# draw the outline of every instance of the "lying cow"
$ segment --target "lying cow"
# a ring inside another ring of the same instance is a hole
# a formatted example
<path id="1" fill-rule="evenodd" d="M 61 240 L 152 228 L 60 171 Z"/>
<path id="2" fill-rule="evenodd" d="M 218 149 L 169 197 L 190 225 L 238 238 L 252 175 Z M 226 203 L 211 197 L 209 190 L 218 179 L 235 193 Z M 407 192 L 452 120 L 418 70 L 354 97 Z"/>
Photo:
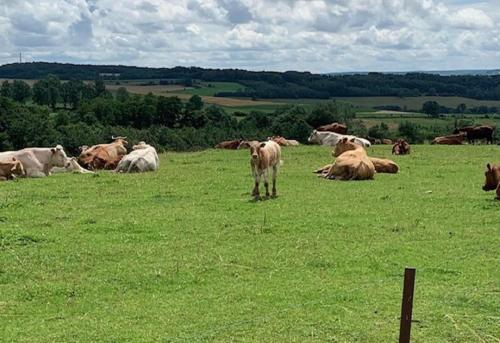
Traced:
<path id="1" fill-rule="evenodd" d="M 500 200 L 500 165 L 493 165 L 493 166 L 488 163 L 487 165 L 487 169 L 485 173 L 485 183 L 482 190 L 487 191 L 496 190 L 496 198 L 494 199 Z"/>
<path id="2" fill-rule="evenodd" d="M 339 142 L 345 138 L 349 140 L 353 140 L 353 142 L 361 146 L 366 147 L 370 147 L 371 143 L 366 139 L 350 135 L 344 135 L 331 132 L 321 132 L 314 129 L 307 141 L 312 144 L 318 144 L 322 145 L 335 146 Z"/>
<path id="3" fill-rule="evenodd" d="M 77 161 L 84 167 L 88 169 L 104 169 L 107 163 L 115 161 L 128 153 L 127 152 L 126 146 L 128 143 L 125 139 L 127 137 L 118 137 L 112 136 L 113 142 L 108 144 L 100 144 L 89 147 L 83 146 L 81 147 L 82 151 Z"/>
<path id="4" fill-rule="evenodd" d="M 297 146 L 301 144 L 296 140 L 287 139 L 281 136 L 271 136 L 273 137 L 268 137 L 268 140 L 271 140 L 275 142 L 281 146 Z"/>
<path id="5" fill-rule="evenodd" d="M 336 123 L 337 122 L 329 124 L 321 126 L 320 126 L 315 130 L 320 131 L 332 132 L 345 135 L 346 133 L 347 135 L 347 126 L 342 124 Z"/>
<path id="6" fill-rule="evenodd" d="M 410 145 L 406 140 L 402 139 L 398 139 L 394 145 L 393 146 L 392 150 L 392 154 L 399 155 L 411 154 L 410 153 Z"/>
<path id="7" fill-rule="evenodd" d="M 450 145 L 461 145 L 463 142 L 465 138 L 466 134 L 464 133 L 458 133 L 460 134 L 455 134 L 451 135 L 436 137 L 431 143 L 431 144 Z"/>
<path id="8" fill-rule="evenodd" d="M 279 145 L 273 141 L 263 142 L 251 143 L 250 148 L 250 153 L 251 157 L 250 162 L 252 174 L 254 178 L 255 184 L 252 195 L 256 201 L 260 199 L 259 183 L 261 178 L 264 178 L 265 192 L 266 197 L 269 197 L 269 179 L 270 169 L 272 169 L 272 197 L 277 197 L 276 186 L 276 179 L 279 168 L 282 162 L 281 159 L 281 149 Z"/>
<path id="9" fill-rule="evenodd" d="M 63 148 L 60 144 L 53 148 L 27 148 L 17 151 L 0 152 L 0 161 L 9 162 L 14 158 L 15 158 L 21 162 L 25 171 L 25 175 L 28 177 L 42 177 L 49 176 L 50 172 L 53 167 L 65 167 L 69 164 L 69 160 L 65 153 Z"/>
<path id="10" fill-rule="evenodd" d="M 54 167 L 51 169 L 51 173 L 74 172 L 72 173 L 87 173 L 94 174 L 94 172 L 81 167 L 78 163 L 76 157 L 70 157 L 68 160 L 69 163 L 63 168 L 59 167 Z"/>
<path id="11" fill-rule="evenodd" d="M 15 158 L 12 158 L 12 160 L 7 162 L 0 162 L 0 181 L 12 180 L 13 179 L 17 176 L 24 176 L 25 174 L 24 168 L 21 162 Z"/>
<path id="12" fill-rule="evenodd" d="M 242 140 L 237 149 L 240 149 L 249 148 L 253 145 L 258 144 L 261 142 L 254 140 Z"/>
<path id="13" fill-rule="evenodd" d="M 325 178 L 343 180 L 366 180 L 373 179 L 375 172 L 375 168 L 373 162 L 369 159 L 365 150 L 362 146 L 356 143 L 354 138 L 350 140 L 348 138 L 344 138 L 338 142 L 332 154 L 336 157 L 336 161 L 324 176 Z"/>
<path id="14" fill-rule="evenodd" d="M 219 143 L 216 145 L 215 146 L 216 149 L 225 149 L 236 150 L 242 141 L 243 140 L 231 140 L 227 141 L 223 141 Z"/>
<path id="15" fill-rule="evenodd" d="M 388 159 L 384 159 L 372 157 L 369 157 L 375 168 L 376 173 L 394 173 L 392 174 L 398 173 L 399 169 L 399 166 L 393 161 Z M 326 175 L 332 166 L 334 164 L 328 164 L 314 171 L 314 173 L 320 173 L 324 175 Z"/>
<path id="16" fill-rule="evenodd" d="M 159 166 L 159 158 L 156 151 L 154 147 L 143 142 L 140 142 L 144 144 L 142 144 L 135 146 L 133 151 L 123 157 L 116 167 L 115 172 L 127 172 L 125 173 L 139 172 L 156 171 Z"/>

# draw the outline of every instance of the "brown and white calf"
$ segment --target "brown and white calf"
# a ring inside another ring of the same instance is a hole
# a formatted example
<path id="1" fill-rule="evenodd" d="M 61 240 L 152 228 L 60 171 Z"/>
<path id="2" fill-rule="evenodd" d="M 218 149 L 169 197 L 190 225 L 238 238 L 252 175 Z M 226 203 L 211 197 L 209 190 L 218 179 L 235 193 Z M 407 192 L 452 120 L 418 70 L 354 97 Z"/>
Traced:
<path id="1" fill-rule="evenodd" d="M 253 178 L 254 176 L 255 185 L 251 195 L 258 201 L 260 198 L 259 184 L 262 177 L 263 178 L 266 192 L 266 197 L 269 197 L 269 175 L 272 168 L 272 196 L 276 197 L 277 194 L 276 189 L 276 179 L 279 168 L 281 164 L 281 149 L 279 145 L 272 141 L 267 141 L 265 142 L 252 142 L 250 145 L 250 153 L 251 157 L 250 162 Z"/>
<path id="2" fill-rule="evenodd" d="M 12 161 L 4 162 L 0 162 L 0 181 L 12 180 L 13 179 L 17 176 L 21 176 L 25 174 L 25 172 L 23 166 L 21 162 L 15 158 L 13 158 Z"/>

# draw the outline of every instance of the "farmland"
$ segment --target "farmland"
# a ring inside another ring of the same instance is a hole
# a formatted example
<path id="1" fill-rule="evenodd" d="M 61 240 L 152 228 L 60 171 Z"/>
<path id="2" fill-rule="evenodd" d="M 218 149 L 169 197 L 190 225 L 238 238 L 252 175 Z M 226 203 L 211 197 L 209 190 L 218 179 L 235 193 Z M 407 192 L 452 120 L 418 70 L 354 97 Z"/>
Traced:
<path id="1" fill-rule="evenodd" d="M 412 155 L 391 157 L 402 167 L 398 175 L 379 174 L 372 182 L 335 182 L 317 178 L 311 171 L 331 160 L 329 148 L 308 146 L 283 150 L 285 163 L 278 179 L 278 199 L 258 202 L 250 201 L 251 182 L 247 151 L 214 151 L 162 154 L 160 172 L 141 175 L 116 175 L 103 171 L 96 177 L 85 175 L 56 175 L 43 179 L 24 179 L 0 184 L 0 301 L 2 340 L 27 342 L 76 341 L 192 342 L 197 341 L 332 341 L 393 342 L 397 340 L 403 269 L 409 264 L 417 269 L 412 336 L 415 342 L 497 342 L 500 335 L 499 290 L 500 203 L 481 189 L 486 161 L 500 162 L 498 146 L 413 146 Z M 377 146 L 368 152 L 373 156 L 390 157 L 389 147 Z"/>

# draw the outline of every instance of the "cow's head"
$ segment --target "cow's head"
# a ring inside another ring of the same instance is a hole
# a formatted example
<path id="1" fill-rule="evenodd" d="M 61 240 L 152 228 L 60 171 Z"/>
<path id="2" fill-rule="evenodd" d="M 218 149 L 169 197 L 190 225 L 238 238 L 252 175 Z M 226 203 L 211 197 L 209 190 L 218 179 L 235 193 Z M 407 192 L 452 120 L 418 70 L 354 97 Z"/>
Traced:
<path id="1" fill-rule="evenodd" d="M 317 130 L 313 130 L 311 134 L 308 139 L 308 142 L 311 143 L 320 143 L 319 135 Z"/>
<path id="2" fill-rule="evenodd" d="M 499 182 L 500 182 L 498 172 L 496 172 L 494 168 L 488 163 L 487 165 L 487 169 L 485 172 L 485 183 L 483 187 L 484 192 L 485 191 L 489 191 L 494 190 L 496 189 Z"/>
<path id="3" fill-rule="evenodd" d="M 25 171 L 23 165 L 20 161 L 15 158 L 13 158 L 13 165 L 11 169 L 11 173 L 14 175 L 18 176 L 22 176 L 25 175 Z"/>
<path id="4" fill-rule="evenodd" d="M 355 138 L 347 139 L 349 138 L 345 137 L 338 141 L 339 142 L 335 145 L 335 149 L 331 152 L 334 157 L 338 157 L 339 156 L 343 153 L 349 150 L 355 150 L 355 149 L 360 147 L 359 145 L 355 143 Z"/>
<path id="5" fill-rule="evenodd" d="M 260 156 L 260 149 L 264 147 L 265 147 L 266 143 L 265 142 L 259 143 L 261 142 L 257 142 L 255 143 L 251 143 L 250 146 L 250 153 L 252 160 L 257 161 L 259 160 Z"/>
<path id="6" fill-rule="evenodd" d="M 68 163 L 68 158 L 62 146 L 58 144 L 55 148 L 51 148 L 51 162 L 52 166 L 61 167 L 66 167 Z"/>
<path id="7" fill-rule="evenodd" d="M 124 147 L 128 145 L 128 142 L 126 140 L 127 137 L 121 136 L 112 136 L 113 142 L 114 143 L 124 146 Z"/>

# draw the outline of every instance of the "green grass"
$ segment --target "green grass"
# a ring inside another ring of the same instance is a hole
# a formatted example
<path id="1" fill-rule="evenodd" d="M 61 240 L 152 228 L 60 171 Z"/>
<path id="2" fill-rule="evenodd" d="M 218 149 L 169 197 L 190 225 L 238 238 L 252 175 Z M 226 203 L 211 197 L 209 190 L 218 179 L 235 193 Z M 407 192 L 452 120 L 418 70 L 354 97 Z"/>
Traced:
<path id="1" fill-rule="evenodd" d="M 401 167 L 400 175 L 379 174 L 374 181 L 340 182 L 319 179 L 310 171 L 331 161 L 329 147 L 283 148 L 284 165 L 278 180 L 279 198 L 255 203 L 249 200 L 252 186 L 247 151 L 214 151 L 162 154 L 160 172 L 140 175 L 117 175 L 102 171 L 97 178 L 89 175 L 56 175 L 43 179 L 29 179 L 0 183 L 0 323 L 2 341 L 29 342 L 145 342 L 248 341 L 271 342 L 393 342 L 397 340 L 404 266 L 417 268 L 412 335 L 415 342 L 496 342 L 500 336 L 499 290 L 500 202 L 493 200 L 494 194 L 481 191 L 486 161 L 500 162 L 498 146 L 413 146 L 412 155 L 393 157 Z M 389 146 L 377 146 L 368 152 L 374 156 L 390 156 Z"/>
<path id="2" fill-rule="evenodd" d="M 231 92 L 240 90 L 245 88 L 245 86 L 241 84 L 233 82 L 203 82 L 199 84 L 201 88 L 187 89 L 184 91 L 179 92 L 182 93 L 204 96 L 213 96 L 219 92 Z"/>

